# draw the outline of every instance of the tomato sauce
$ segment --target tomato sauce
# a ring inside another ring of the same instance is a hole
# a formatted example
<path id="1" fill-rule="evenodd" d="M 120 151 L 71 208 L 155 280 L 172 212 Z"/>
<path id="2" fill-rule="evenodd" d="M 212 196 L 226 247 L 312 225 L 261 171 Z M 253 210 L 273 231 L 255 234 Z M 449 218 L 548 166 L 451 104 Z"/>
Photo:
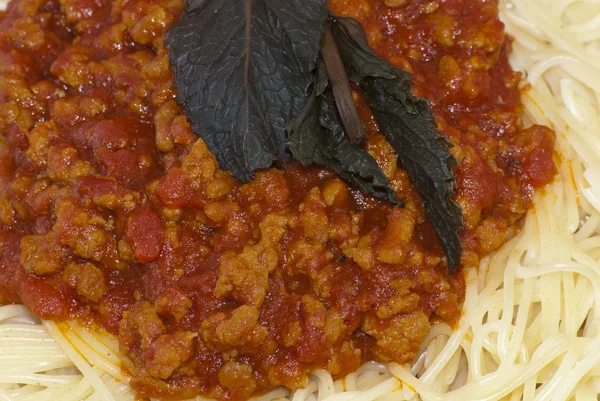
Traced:
<path id="1" fill-rule="evenodd" d="M 406 207 L 400 209 L 360 193 L 325 169 L 293 163 L 257 172 L 254 180 L 244 185 L 222 171 L 204 143 L 191 131 L 182 108 L 177 104 L 164 36 L 183 8 L 182 0 L 13 0 L 0 18 L 0 303 L 23 303 L 43 319 L 73 319 L 116 334 L 134 388 L 147 397 L 186 397 L 201 394 L 223 400 L 241 400 L 279 386 L 297 388 L 307 385 L 310 370 L 321 367 L 339 378 L 369 360 L 411 362 L 432 321 L 458 322 L 464 291 L 463 274 L 448 275 L 446 259 L 418 195 L 358 93 L 354 97 L 370 137 L 364 147 L 374 156 Z M 510 48 L 499 19 L 497 1 L 435 0 L 329 0 L 332 12 L 357 18 L 365 28 L 371 46 L 382 57 L 413 74 L 415 95 L 426 97 L 435 113 L 438 130 L 454 144 L 451 151 L 461 165 L 455 171 L 458 187 L 453 199 L 462 207 L 466 227 L 459 233 L 465 249 L 460 269 L 475 267 L 480 258 L 502 245 L 530 205 L 534 190 L 551 181 L 557 171 L 553 161 L 554 133 L 547 128 L 522 124 L 518 73 L 511 70 L 507 59 Z"/>

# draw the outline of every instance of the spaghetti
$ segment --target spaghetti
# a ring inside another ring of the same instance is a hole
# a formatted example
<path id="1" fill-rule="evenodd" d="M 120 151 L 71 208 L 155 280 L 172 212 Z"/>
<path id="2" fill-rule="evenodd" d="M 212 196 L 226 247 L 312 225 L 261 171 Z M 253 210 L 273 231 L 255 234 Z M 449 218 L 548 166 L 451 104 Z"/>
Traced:
<path id="1" fill-rule="evenodd" d="M 554 127 L 558 137 L 557 146 L 562 158 L 557 181 L 535 196 L 534 204 L 520 233 L 493 255 L 484 259 L 477 270 L 466 270 L 466 293 L 462 317 L 456 329 L 440 323 L 429 332 L 412 366 L 384 365 L 370 362 L 336 383 L 326 371 L 315 371 L 307 388 L 292 392 L 281 388 L 257 398 L 261 400 L 285 399 L 294 401 L 401 400 L 451 401 L 474 400 L 596 400 L 600 390 L 600 231 L 600 136 L 600 24 L 600 6 L 592 1 L 511 0 L 502 3 L 501 16 L 514 39 L 511 63 L 515 69 L 523 71 L 528 81 L 523 89 L 523 100 L 529 121 Z M 122 373 L 115 339 L 106 334 L 91 332 L 74 323 L 38 322 L 23 306 L 10 305 L 0 307 L 0 400 L 134 400 L 134 394 L 127 385 L 128 377 Z"/>

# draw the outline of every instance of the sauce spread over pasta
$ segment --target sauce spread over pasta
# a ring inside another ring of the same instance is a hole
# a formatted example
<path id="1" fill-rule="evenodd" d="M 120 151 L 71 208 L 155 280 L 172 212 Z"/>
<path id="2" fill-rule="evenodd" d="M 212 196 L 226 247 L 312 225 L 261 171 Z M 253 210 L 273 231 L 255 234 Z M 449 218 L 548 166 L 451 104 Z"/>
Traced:
<path id="1" fill-rule="evenodd" d="M 144 396 L 190 396 L 201 393 L 211 397 L 240 400 L 280 385 L 296 388 L 306 385 L 309 371 L 321 367 L 340 378 L 367 360 L 410 362 L 433 321 L 458 322 L 464 287 L 461 272 L 449 276 L 444 254 L 419 197 L 357 92 L 354 97 L 370 137 L 365 148 L 376 158 L 405 207 L 401 208 L 364 196 L 326 170 L 292 163 L 258 172 L 255 179 L 244 186 L 222 170 L 203 142 L 192 133 L 181 108 L 174 100 L 173 78 L 162 38 L 184 8 L 181 0 L 13 0 L 0 20 L 0 303 L 23 303 L 42 319 L 77 319 L 115 333 L 134 387 Z M 511 70 L 506 59 L 509 50 L 495 1 L 435 0 L 329 0 L 332 12 L 357 18 L 365 27 L 371 46 L 381 57 L 414 74 L 414 93 L 431 101 L 439 129 L 455 146 L 450 150 L 461 164 L 455 171 L 458 185 L 454 198 L 462 209 L 466 226 L 460 234 L 464 248 L 462 268 L 478 265 L 479 258 L 500 247 L 511 234 L 511 226 L 524 216 L 534 190 L 550 182 L 556 172 L 553 159 L 554 132 L 542 126 L 524 127 L 520 118 L 519 75 Z"/>

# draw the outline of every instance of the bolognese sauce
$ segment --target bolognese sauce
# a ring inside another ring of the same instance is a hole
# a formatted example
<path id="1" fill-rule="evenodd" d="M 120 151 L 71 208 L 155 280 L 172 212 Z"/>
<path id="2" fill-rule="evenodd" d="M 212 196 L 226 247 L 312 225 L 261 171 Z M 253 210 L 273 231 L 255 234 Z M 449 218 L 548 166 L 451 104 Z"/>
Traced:
<path id="1" fill-rule="evenodd" d="M 340 378 L 368 360 L 410 362 L 433 321 L 458 322 L 465 286 L 460 270 L 452 276 L 432 225 L 427 220 L 422 202 L 358 92 L 354 98 L 369 135 L 365 148 L 376 159 L 404 205 L 403 209 L 363 195 L 327 170 L 294 162 L 258 172 L 252 181 L 243 185 L 221 169 L 203 141 L 191 131 L 182 108 L 176 102 L 167 50 L 163 45 L 164 35 L 183 9 L 183 0 L 13 0 L 0 18 L 0 303 L 23 303 L 42 319 L 75 320 L 117 334 L 125 368 L 133 375 L 132 386 L 144 396 L 185 397 L 198 394 L 237 401 L 278 386 L 298 388 L 307 384 L 309 371 L 320 367 Z M 453 143 L 452 153 L 461 165 L 454 170 L 458 185 L 454 199 L 461 207 L 466 227 L 459 233 L 464 247 L 461 268 L 476 267 L 480 258 L 502 245 L 526 211 L 534 191 L 552 180 L 556 172 L 553 160 L 554 133 L 543 126 L 525 127 L 520 117 L 519 74 L 510 69 L 507 58 L 509 49 L 495 1 L 435 0 L 329 0 L 332 12 L 358 19 L 365 28 L 371 47 L 383 58 L 413 74 L 415 95 L 426 98 L 434 111 L 438 130 Z"/>

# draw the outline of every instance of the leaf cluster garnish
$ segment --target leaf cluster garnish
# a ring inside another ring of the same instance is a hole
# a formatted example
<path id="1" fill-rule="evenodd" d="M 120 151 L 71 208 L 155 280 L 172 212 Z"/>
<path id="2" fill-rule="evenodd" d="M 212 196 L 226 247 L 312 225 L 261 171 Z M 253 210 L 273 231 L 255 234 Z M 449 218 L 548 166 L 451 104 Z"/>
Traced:
<path id="1" fill-rule="evenodd" d="M 286 149 L 286 123 L 300 114 L 306 103 L 306 90 L 313 79 L 313 70 L 319 51 L 323 24 L 327 16 L 327 0 L 196 0 L 188 2 L 181 17 L 169 31 L 165 45 L 170 49 L 169 55 L 174 73 L 178 102 L 184 106 L 194 132 L 200 136 L 217 158 L 222 168 L 230 170 L 233 176 L 245 182 L 253 178 L 255 170 L 269 167 L 276 161 L 285 161 L 290 157 Z"/>
<path id="2" fill-rule="evenodd" d="M 379 57 L 370 49 L 362 26 L 354 19 L 328 15 L 327 0 L 193 0 L 188 3 L 180 20 L 171 29 L 166 40 L 175 76 L 178 102 L 183 105 L 194 132 L 200 135 L 217 158 L 221 167 L 245 183 L 253 178 L 255 170 L 269 167 L 275 162 L 289 160 L 291 156 L 305 165 L 315 163 L 330 168 L 349 183 L 367 194 L 401 205 L 388 180 L 374 158 L 361 146 L 367 135 L 353 101 L 350 83 L 358 85 L 381 130 L 398 154 L 399 162 L 423 198 L 426 212 L 441 241 L 451 273 L 459 266 L 462 248 L 458 232 L 464 224 L 461 209 L 452 199 L 456 184 L 452 169 L 457 163 L 449 151 L 451 143 L 436 131 L 434 116 L 424 99 L 413 96 L 411 92 L 412 76 Z"/>

